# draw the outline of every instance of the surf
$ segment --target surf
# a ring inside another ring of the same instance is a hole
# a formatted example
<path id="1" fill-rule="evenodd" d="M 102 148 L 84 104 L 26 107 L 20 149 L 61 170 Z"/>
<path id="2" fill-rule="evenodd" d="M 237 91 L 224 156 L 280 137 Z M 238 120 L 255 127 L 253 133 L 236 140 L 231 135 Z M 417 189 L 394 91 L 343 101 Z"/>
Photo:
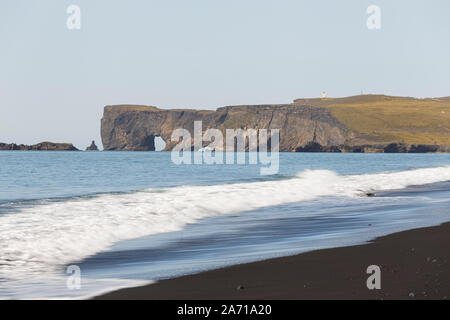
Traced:
<path id="1" fill-rule="evenodd" d="M 366 192 L 400 189 L 408 186 L 450 181 L 450 166 L 394 172 L 354 175 L 340 175 L 330 170 L 303 170 L 290 179 L 272 180 L 204 186 L 183 186 L 159 189 L 147 189 L 137 192 L 118 194 L 103 194 L 89 197 L 71 198 L 66 200 L 14 208 L 14 213 L 0 215 L 0 278 L 14 280 L 19 280 L 25 277 L 55 274 L 61 271 L 63 266 L 103 251 L 118 242 L 150 235 L 181 230 L 187 225 L 206 217 L 244 212 L 266 207 L 317 199 L 328 196 L 339 197 L 360 197 Z"/>

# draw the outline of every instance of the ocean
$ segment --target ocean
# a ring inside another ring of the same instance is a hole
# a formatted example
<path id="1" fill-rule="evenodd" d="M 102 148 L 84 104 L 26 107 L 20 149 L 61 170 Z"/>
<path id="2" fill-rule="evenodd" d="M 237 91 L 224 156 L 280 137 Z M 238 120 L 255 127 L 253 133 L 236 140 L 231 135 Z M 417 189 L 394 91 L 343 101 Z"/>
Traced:
<path id="1" fill-rule="evenodd" d="M 279 174 L 262 176 L 259 165 L 211 165 L 205 164 L 177 165 L 172 162 L 170 152 L 101 152 L 1 151 L 0 156 L 0 299 L 35 298 L 59 298 L 76 299 L 89 297 L 118 288 L 142 285 L 158 280 L 236 264 L 295 254 L 312 250 L 365 243 L 379 236 L 403 230 L 440 224 L 450 220 L 450 154 L 350 154 L 328 153 L 280 153 Z M 69 266 L 76 266 L 81 273 L 81 287 L 67 286 L 73 274 L 67 271 Z"/>

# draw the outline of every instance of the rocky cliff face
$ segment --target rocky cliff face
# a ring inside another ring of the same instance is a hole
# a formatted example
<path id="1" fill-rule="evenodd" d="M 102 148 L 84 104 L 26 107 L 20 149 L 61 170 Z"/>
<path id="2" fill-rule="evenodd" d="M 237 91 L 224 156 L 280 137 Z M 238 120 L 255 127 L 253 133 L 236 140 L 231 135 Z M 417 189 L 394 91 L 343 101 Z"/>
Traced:
<path id="1" fill-rule="evenodd" d="M 18 145 L 14 143 L 10 144 L 0 143 L 0 150 L 10 150 L 33 151 L 78 151 L 78 149 L 71 144 L 67 143 L 42 142 L 34 145 L 24 145 L 22 144 Z"/>
<path id="2" fill-rule="evenodd" d="M 149 151 L 155 150 L 155 137 L 160 136 L 166 143 L 165 150 L 170 150 L 179 142 L 171 142 L 172 131 L 179 128 L 187 129 L 193 137 L 194 121 L 202 120 L 202 131 L 212 128 L 221 130 L 224 136 L 226 129 L 280 129 L 280 142 L 279 149 L 283 152 L 411 152 L 425 152 L 448 151 L 445 146 L 432 146 L 424 144 L 407 144 L 402 141 L 393 139 L 387 139 L 350 129 L 334 116 L 328 108 L 315 105 L 308 105 L 307 102 L 297 101 L 293 104 L 274 105 L 232 106 L 219 108 L 215 111 L 184 109 L 161 109 L 149 106 L 136 106 L 128 105 L 106 106 L 101 123 L 101 133 L 104 150 L 116 150 Z"/>
<path id="3" fill-rule="evenodd" d="M 225 137 L 225 129 L 280 129 L 280 151 L 294 151 L 310 142 L 315 142 L 324 146 L 328 146 L 345 144 L 356 138 L 355 134 L 336 121 L 327 110 L 305 106 L 301 107 L 289 105 L 263 105 L 259 106 L 237 106 L 220 108 L 215 111 L 181 110 L 164 110 L 153 107 L 133 106 L 106 106 L 101 125 L 101 132 L 104 150 L 155 150 L 154 138 L 159 135 L 166 143 L 165 150 L 171 150 L 177 142 L 171 142 L 171 136 L 173 131 L 178 128 L 187 129 L 193 135 L 194 121 L 201 120 L 203 131 L 211 128 L 220 129 Z"/>

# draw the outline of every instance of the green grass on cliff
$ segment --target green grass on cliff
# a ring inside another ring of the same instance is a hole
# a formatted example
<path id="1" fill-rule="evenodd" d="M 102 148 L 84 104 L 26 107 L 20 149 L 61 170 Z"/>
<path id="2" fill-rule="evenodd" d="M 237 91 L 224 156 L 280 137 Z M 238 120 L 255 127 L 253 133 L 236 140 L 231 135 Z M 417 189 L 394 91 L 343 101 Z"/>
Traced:
<path id="1" fill-rule="evenodd" d="M 383 141 L 396 141 L 414 144 L 433 144 L 450 145 L 450 98 L 421 99 L 375 95 L 362 95 L 348 98 L 304 99 L 295 100 L 295 104 L 306 104 L 329 109 L 334 116 L 342 123 L 351 129 L 360 133 L 367 134 Z"/>

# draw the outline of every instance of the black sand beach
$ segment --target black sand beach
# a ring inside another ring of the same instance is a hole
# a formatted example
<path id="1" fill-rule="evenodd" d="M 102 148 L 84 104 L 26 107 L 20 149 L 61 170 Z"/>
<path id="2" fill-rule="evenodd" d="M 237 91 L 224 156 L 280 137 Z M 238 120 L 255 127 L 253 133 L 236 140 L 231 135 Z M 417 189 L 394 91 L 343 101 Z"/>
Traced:
<path id="1" fill-rule="evenodd" d="M 450 242 L 450 222 L 440 226 L 410 230 L 378 238 L 367 244 L 348 247 L 320 250 L 292 256 L 239 265 L 161 281 L 157 283 L 141 287 L 118 290 L 95 298 L 96 299 L 175 299 L 183 300 L 202 299 L 354 299 L 450 299 L 450 252 L 447 247 Z M 378 265 L 381 269 L 381 290 L 369 290 L 365 284 L 370 275 L 365 272 L 370 265 Z"/>

